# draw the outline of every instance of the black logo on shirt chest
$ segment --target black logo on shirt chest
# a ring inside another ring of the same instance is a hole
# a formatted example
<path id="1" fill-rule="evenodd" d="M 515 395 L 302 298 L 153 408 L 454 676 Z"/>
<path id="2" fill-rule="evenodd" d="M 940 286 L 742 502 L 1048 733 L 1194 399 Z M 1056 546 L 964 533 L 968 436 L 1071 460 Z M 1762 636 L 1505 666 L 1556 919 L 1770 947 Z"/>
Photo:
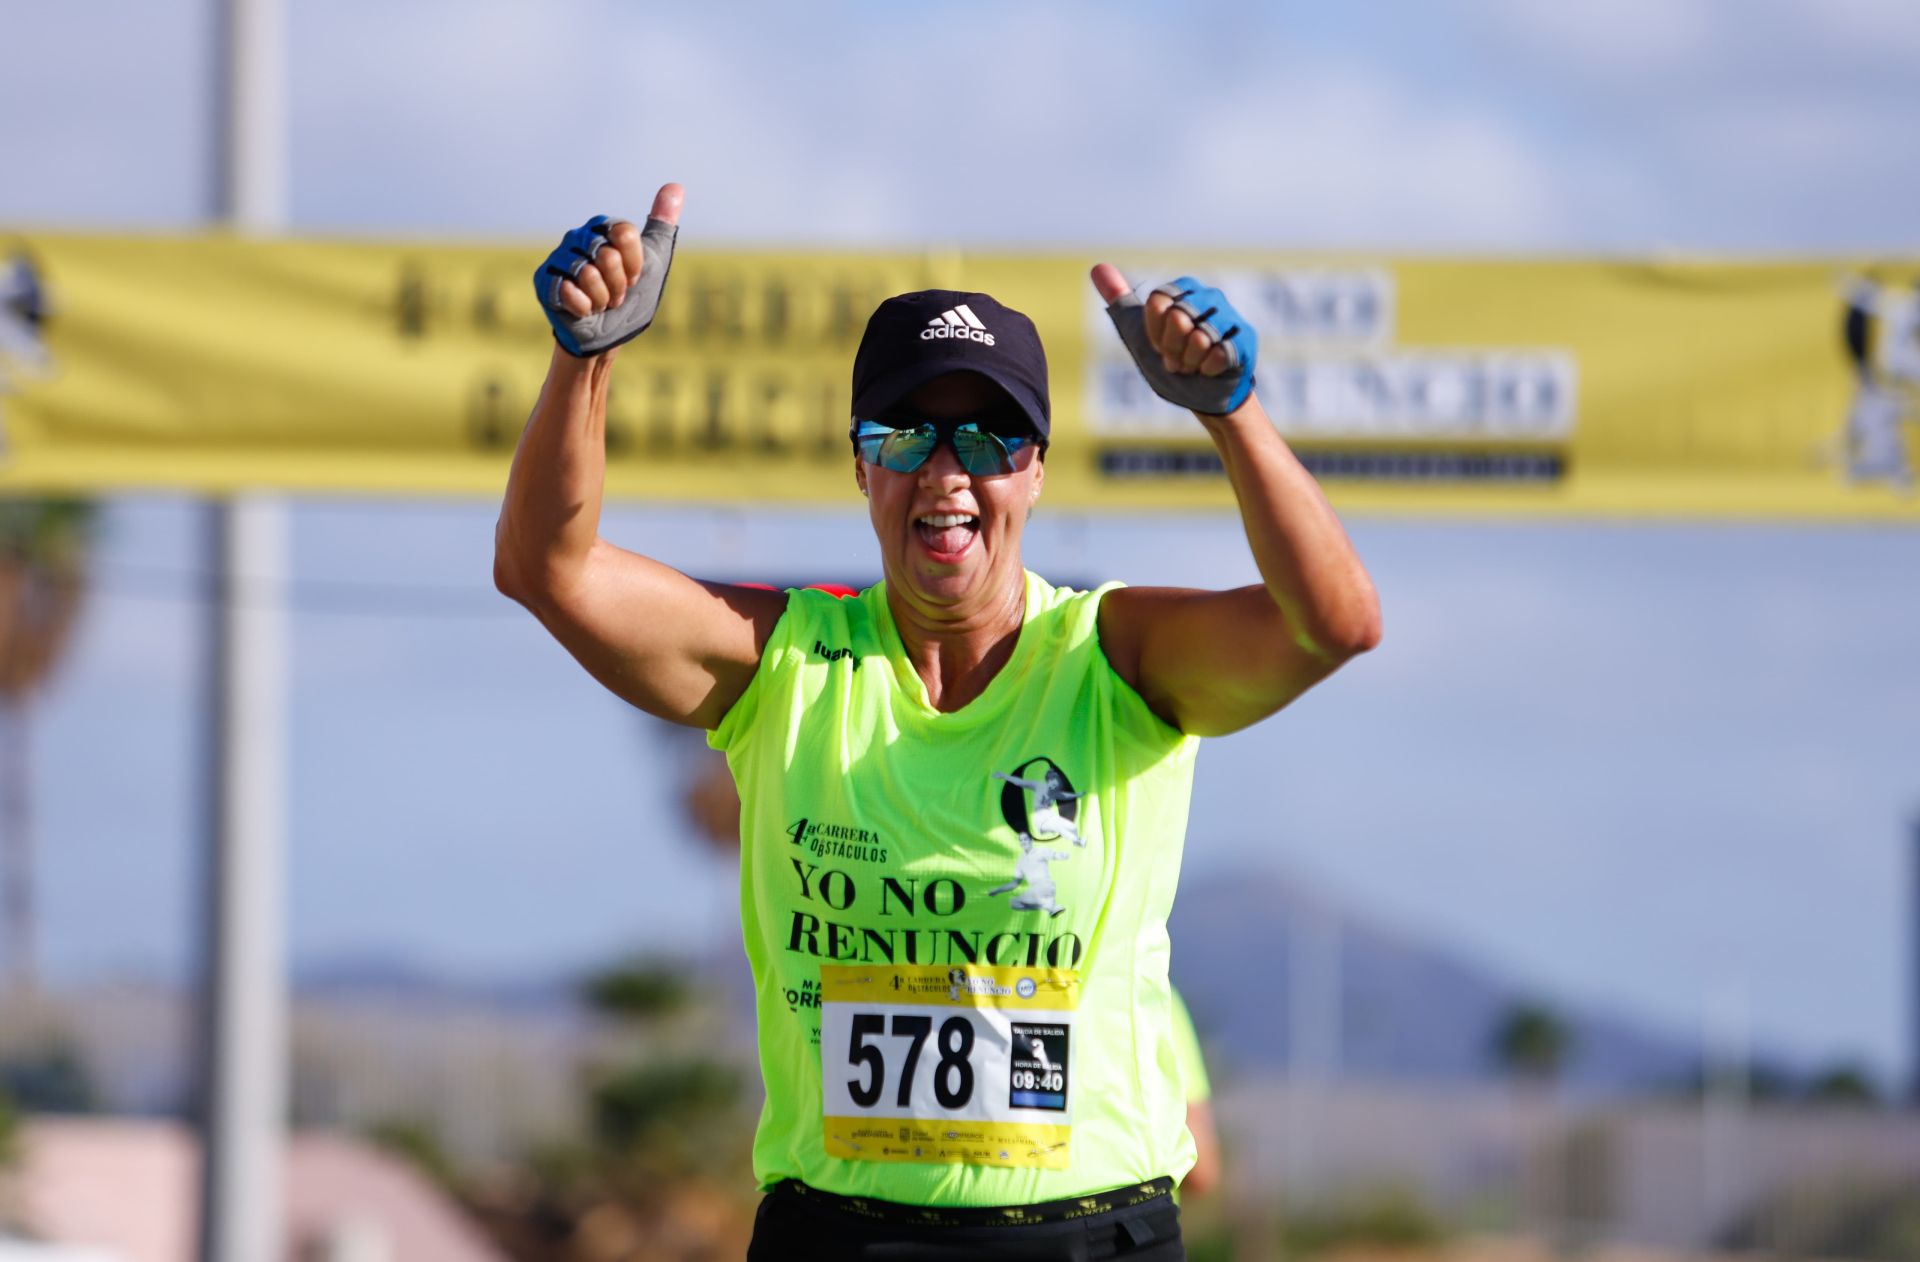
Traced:
<path id="1" fill-rule="evenodd" d="M 817 639 L 812 647 L 812 652 L 829 662 L 845 659 L 849 661 L 856 671 L 861 663 L 850 647 L 829 648 Z"/>

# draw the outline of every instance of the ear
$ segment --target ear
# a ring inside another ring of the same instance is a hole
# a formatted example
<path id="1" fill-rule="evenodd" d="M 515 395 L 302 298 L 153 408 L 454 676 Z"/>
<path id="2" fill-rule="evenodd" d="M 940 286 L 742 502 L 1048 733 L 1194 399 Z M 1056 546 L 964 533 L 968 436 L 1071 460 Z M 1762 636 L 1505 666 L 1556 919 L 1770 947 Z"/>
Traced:
<path id="1" fill-rule="evenodd" d="M 1033 465 L 1035 474 L 1033 484 L 1030 494 L 1030 505 L 1038 499 L 1042 491 L 1045 478 L 1045 464 L 1043 460 L 1036 460 Z"/>
<path id="2" fill-rule="evenodd" d="M 864 462 L 856 455 L 854 459 L 854 467 L 856 484 L 862 496 L 870 496 L 870 490 L 868 485 Z"/>

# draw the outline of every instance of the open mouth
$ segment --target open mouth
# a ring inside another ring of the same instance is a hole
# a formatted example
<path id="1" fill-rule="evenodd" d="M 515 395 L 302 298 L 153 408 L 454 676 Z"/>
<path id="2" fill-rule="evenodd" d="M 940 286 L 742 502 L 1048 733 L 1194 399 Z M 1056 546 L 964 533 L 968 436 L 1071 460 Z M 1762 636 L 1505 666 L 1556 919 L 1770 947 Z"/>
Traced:
<path id="1" fill-rule="evenodd" d="M 916 519 L 916 531 L 923 544 L 936 560 L 947 561 L 957 560 L 970 548 L 979 530 L 978 517 L 961 514 L 929 514 Z"/>

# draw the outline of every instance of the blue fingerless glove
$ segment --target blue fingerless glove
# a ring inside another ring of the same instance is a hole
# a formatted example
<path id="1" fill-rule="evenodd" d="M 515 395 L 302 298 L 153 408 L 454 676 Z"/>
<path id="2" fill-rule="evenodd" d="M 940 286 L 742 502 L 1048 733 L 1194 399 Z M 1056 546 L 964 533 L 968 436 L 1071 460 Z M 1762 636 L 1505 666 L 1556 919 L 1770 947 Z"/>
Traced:
<path id="1" fill-rule="evenodd" d="M 1184 276 L 1148 291 L 1143 286 L 1120 296 L 1108 305 L 1108 314 L 1146 381 L 1159 397 L 1189 410 L 1212 415 L 1225 415 L 1241 405 L 1252 392 L 1258 347 L 1257 335 L 1217 288 L 1205 286 L 1193 278 Z M 1158 351 L 1151 345 L 1145 326 L 1145 300 L 1148 293 L 1164 293 L 1175 300 L 1173 305 L 1210 334 L 1229 356 L 1229 368 L 1218 376 L 1172 373 L 1165 369 Z"/>
<path id="2" fill-rule="evenodd" d="M 642 269 L 639 278 L 631 283 L 621 306 L 583 317 L 571 315 L 560 302 L 559 290 L 562 280 L 576 279 L 601 248 L 609 245 L 609 229 L 613 221 L 603 214 L 564 235 L 559 245 L 534 273 L 536 295 L 561 347 L 576 358 L 595 355 L 634 339 L 650 325 L 659 306 L 670 267 L 677 231 L 676 225 L 650 217 L 641 233 Z"/>

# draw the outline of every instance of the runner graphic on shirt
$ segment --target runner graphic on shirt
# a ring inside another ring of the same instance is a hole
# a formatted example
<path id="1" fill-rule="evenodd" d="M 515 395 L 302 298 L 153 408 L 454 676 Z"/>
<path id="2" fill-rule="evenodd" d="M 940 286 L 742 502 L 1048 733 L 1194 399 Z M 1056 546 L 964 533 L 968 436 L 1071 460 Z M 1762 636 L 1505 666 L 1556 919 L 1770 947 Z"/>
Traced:
<path id="1" fill-rule="evenodd" d="M 1083 848 L 1089 843 L 1077 825 L 1079 794 L 1053 760 L 1040 756 L 1018 766 L 1013 773 L 994 772 L 994 777 L 1006 783 L 1001 793 L 1002 816 L 1018 836 L 1021 848 L 1011 880 L 989 891 L 989 895 L 1014 894 L 1009 905 L 1016 910 L 1041 910 L 1054 917 L 1066 909 L 1057 901 L 1057 886 L 1049 864 L 1071 858 L 1071 852 L 1035 845 L 1036 838 L 1068 840 Z M 1041 769 L 1038 777 L 1028 774 L 1036 767 Z"/>
<path id="2" fill-rule="evenodd" d="M 990 890 L 989 896 L 1018 891 L 1009 903 L 1014 910 L 1042 910 L 1055 917 L 1066 909 L 1056 901 L 1057 887 L 1048 865 L 1051 861 L 1065 860 L 1071 857 L 1067 851 L 1033 847 L 1032 839 L 1023 835 L 1021 841 L 1023 852 L 1016 862 L 1014 875 L 1011 880 Z"/>

